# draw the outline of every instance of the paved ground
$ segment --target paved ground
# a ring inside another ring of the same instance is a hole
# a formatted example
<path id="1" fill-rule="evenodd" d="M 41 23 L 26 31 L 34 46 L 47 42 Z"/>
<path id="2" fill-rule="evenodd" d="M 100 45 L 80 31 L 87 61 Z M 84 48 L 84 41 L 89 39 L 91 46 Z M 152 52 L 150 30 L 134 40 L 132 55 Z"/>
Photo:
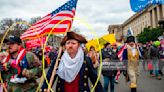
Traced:
<path id="1" fill-rule="evenodd" d="M 146 72 L 142 70 L 140 70 L 140 74 L 138 83 L 138 87 L 137 92 L 164 92 L 164 76 L 162 76 L 162 80 L 158 80 L 154 77 L 150 77 L 148 72 Z M 116 85 L 115 89 L 116 87 L 116 91 L 114 92 L 130 92 L 130 90 L 127 83 L 125 81 L 122 75 L 119 81 L 119 83 L 120 84 Z M 141 67 L 140 69 L 142 69 Z M 164 73 L 164 70 L 163 71 Z"/>
<path id="2" fill-rule="evenodd" d="M 155 78 L 149 77 L 148 74 L 149 73 L 141 72 L 141 74 L 139 78 L 138 85 L 138 87 L 137 92 L 164 92 L 164 78 L 163 76 L 163 80 L 158 80 Z M 116 91 L 114 92 L 130 92 L 130 90 L 128 86 L 129 86 L 128 83 L 126 83 L 122 75 L 119 81 L 119 83 L 120 84 L 116 85 L 115 89 L 116 87 Z"/>
<path id="3" fill-rule="evenodd" d="M 143 71 L 143 70 L 140 66 L 140 74 L 138 82 L 138 87 L 137 92 L 164 92 L 164 77 L 163 75 L 162 80 L 158 80 L 154 77 L 150 77 L 147 71 Z M 122 74 L 119 80 L 119 84 L 116 84 L 115 88 L 115 92 L 130 92 L 129 84 L 125 82 L 124 76 Z M 101 77 L 101 82 L 103 86 L 103 77 Z M 53 87 L 54 92 L 55 92 L 55 89 L 56 83 Z M 164 73 L 164 70 L 163 71 Z"/>

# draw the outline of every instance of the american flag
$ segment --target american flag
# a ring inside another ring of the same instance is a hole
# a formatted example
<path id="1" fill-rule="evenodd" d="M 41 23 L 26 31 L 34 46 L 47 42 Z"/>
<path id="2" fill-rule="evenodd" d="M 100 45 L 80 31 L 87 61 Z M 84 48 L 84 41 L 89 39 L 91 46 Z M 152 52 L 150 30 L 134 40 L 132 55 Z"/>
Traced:
<path id="1" fill-rule="evenodd" d="M 133 36 L 134 34 L 132 28 L 130 27 L 127 32 L 127 36 Z"/>
<path id="2" fill-rule="evenodd" d="M 123 61 L 123 52 L 127 47 L 126 43 L 123 47 L 122 46 L 120 50 L 117 54 L 120 61 Z"/>
<path id="3" fill-rule="evenodd" d="M 127 44 L 126 44 L 123 46 L 122 47 L 118 53 L 117 54 L 118 57 L 120 61 L 123 61 L 123 53 L 126 48 L 127 50 Z M 137 51 L 139 52 L 139 56 L 142 57 L 141 51 L 140 50 L 138 46 L 136 44 Z"/>
<path id="4" fill-rule="evenodd" d="M 76 8 L 77 0 L 70 0 L 63 5 L 57 9 L 52 12 L 53 13 L 48 14 L 45 16 L 40 20 L 34 24 L 21 35 L 21 39 L 23 40 L 28 39 L 32 39 L 37 38 L 43 36 L 47 34 L 52 30 L 52 34 L 56 34 L 63 33 L 70 30 L 71 26 L 73 22 L 73 17 L 75 16 L 75 12 Z"/>

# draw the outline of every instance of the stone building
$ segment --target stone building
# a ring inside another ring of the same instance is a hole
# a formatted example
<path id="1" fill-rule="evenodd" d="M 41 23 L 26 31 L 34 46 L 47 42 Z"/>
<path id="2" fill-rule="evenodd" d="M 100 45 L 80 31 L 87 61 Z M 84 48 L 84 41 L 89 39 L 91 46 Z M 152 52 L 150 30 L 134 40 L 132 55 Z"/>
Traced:
<path id="1" fill-rule="evenodd" d="M 140 33 L 142 32 L 145 27 L 149 27 L 156 28 L 158 25 L 159 27 L 159 21 L 160 23 L 163 19 L 164 21 L 164 5 L 159 4 L 157 5 L 153 5 L 148 7 L 142 11 L 137 13 L 136 13 L 120 25 L 121 24 L 117 25 L 109 25 L 108 29 L 109 33 L 115 33 L 117 38 L 122 37 L 120 36 L 124 36 L 126 35 L 129 28 L 131 27 L 132 31 L 133 29 L 134 35 L 135 36 L 136 36 Z M 121 31 L 118 31 L 116 32 L 112 30 L 120 29 L 121 27 Z"/>

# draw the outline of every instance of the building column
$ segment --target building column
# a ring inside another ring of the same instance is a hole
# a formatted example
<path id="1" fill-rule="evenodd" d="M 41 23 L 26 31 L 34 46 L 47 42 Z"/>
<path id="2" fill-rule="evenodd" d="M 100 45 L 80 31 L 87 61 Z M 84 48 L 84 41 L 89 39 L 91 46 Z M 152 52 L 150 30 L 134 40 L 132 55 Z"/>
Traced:
<path id="1" fill-rule="evenodd" d="M 155 10 L 153 8 L 152 11 L 152 27 L 155 28 L 156 26 L 155 14 Z"/>
<path id="2" fill-rule="evenodd" d="M 157 26 L 159 26 L 159 24 L 158 23 L 160 19 L 161 21 L 161 14 L 160 16 L 161 11 L 160 13 L 160 8 L 158 4 L 157 9 Z"/>
<path id="3" fill-rule="evenodd" d="M 151 26 L 151 12 L 149 12 L 151 11 L 147 12 L 147 22 L 146 23 L 147 27 L 150 26 Z"/>
<path id="4" fill-rule="evenodd" d="M 160 12 L 161 14 L 159 6 L 157 6 L 157 20 L 159 21 L 161 19 Z"/>
<path id="5" fill-rule="evenodd" d="M 162 4 L 162 18 L 164 18 L 164 4 Z"/>

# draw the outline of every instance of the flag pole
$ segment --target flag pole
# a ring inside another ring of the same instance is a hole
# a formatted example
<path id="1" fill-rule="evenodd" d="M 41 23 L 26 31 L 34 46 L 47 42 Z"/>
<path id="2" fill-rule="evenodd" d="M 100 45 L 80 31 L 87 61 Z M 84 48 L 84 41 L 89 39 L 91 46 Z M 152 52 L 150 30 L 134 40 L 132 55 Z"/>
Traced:
<path id="1" fill-rule="evenodd" d="M 60 61 L 60 57 L 63 49 L 62 46 L 60 46 L 58 56 L 55 63 L 54 68 L 52 72 L 52 73 L 49 84 L 47 91 L 48 92 L 50 92 L 50 88 L 52 85 L 54 78 L 55 74 L 56 76 L 56 71 L 58 67 Z"/>
<path id="2" fill-rule="evenodd" d="M 63 48 L 64 47 L 60 46 L 58 56 L 55 63 L 54 68 L 52 72 L 52 73 L 49 84 L 47 91 L 48 92 L 50 92 L 50 87 L 51 87 L 54 80 L 54 76 L 56 75 L 56 71 L 58 67 L 60 60 L 61 55 L 63 50 Z M 67 33 L 69 28 L 68 26 L 66 33 L 65 31 L 65 36 Z M 71 28 L 71 25 L 70 26 Z"/>

